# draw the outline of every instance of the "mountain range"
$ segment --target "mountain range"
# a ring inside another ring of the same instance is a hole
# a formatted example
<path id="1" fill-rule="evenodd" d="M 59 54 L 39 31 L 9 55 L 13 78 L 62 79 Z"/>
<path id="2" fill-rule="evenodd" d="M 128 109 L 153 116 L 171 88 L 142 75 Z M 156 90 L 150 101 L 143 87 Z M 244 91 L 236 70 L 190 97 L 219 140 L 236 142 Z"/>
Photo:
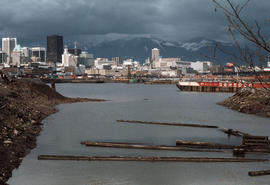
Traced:
<path id="1" fill-rule="evenodd" d="M 105 41 L 95 44 L 90 42 L 84 41 L 79 41 L 79 47 L 88 52 L 93 53 L 96 58 L 105 58 L 120 57 L 124 59 L 131 58 L 138 61 L 142 63 L 149 57 L 151 57 L 152 48 L 156 48 L 160 49 L 160 54 L 163 58 L 172 57 L 172 58 L 177 57 L 181 58 L 182 61 L 211 61 L 216 64 L 224 64 L 228 62 L 232 62 L 233 58 L 230 56 L 216 49 L 217 46 L 228 52 L 237 54 L 237 50 L 233 44 L 201 38 L 192 39 L 185 42 L 177 42 L 167 41 L 162 39 L 149 37 L 140 37 L 136 38 L 128 38 L 113 40 Z M 73 47 L 73 42 L 69 41 L 65 41 L 68 47 Z"/>

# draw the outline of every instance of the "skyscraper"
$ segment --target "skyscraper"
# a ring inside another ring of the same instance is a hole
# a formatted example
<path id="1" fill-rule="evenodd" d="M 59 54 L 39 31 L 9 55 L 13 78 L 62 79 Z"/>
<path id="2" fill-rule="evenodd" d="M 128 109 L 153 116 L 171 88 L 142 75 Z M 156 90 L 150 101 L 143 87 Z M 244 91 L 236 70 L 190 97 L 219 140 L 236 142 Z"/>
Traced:
<path id="1" fill-rule="evenodd" d="M 51 63 L 62 63 L 63 45 L 63 37 L 58 35 L 54 35 L 50 36 L 47 36 L 47 61 Z"/>
<path id="2" fill-rule="evenodd" d="M 159 61 L 159 56 L 160 54 L 159 49 L 155 48 L 153 49 L 152 50 L 152 58 L 153 62 L 155 62 Z"/>
<path id="3" fill-rule="evenodd" d="M 13 51 L 17 44 L 17 39 L 15 38 L 2 38 L 2 50 L 7 56 L 7 61 L 5 62 L 9 63 L 10 62 L 11 52 Z"/>

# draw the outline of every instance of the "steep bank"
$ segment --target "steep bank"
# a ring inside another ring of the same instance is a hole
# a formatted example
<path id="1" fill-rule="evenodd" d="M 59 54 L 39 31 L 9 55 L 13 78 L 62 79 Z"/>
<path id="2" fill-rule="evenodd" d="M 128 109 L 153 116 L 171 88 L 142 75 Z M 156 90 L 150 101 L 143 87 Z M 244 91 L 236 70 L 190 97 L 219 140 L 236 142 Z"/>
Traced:
<path id="1" fill-rule="evenodd" d="M 254 89 L 246 88 L 248 89 L 243 89 L 239 91 L 234 95 L 230 97 L 224 101 L 219 103 L 219 104 L 227 107 L 231 109 L 236 110 L 243 113 L 254 114 L 261 116 L 268 117 L 270 117 L 270 90 L 260 89 Z"/>
<path id="2" fill-rule="evenodd" d="M 39 134 L 41 130 L 41 121 L 49 115 L 56 112 L 55 106 L 64 103 L 69 103 L 93 101 L 98 102 L 105 101 L 98 99 L 76 98 L 67 98 L 56 92 L 45 84 L 38 81 L 28 80 L 18 80 L 17 82 L 7 85 L 0 82 L 0 184 L 5 184 L 7 180 L 11 177 L 13 168 L 18 168 L 24 156 L 28 154 L 36 145 L 36 138 Z"/>

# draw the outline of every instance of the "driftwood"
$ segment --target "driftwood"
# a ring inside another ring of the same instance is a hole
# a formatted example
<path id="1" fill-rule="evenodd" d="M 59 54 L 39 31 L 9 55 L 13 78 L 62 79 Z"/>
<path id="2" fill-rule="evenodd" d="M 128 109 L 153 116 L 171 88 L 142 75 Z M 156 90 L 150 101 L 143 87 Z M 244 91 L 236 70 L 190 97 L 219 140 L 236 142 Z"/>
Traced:
<path id="1" fill-rule="evenodd" d="M 138 144 L 126 143 L 105 142 L 93 142 L 88 141 L 84 142 L 81 142 L 82 145 L 94 147 L 103 147 L 120 148 L 137 149 L 156 150 L 162 150 L 177 151 L 196 152 L 215 152 L 226 153 L 231 151 L 214 150 L 204 149 L 193 149 L 184 147 L 174 146 L 169 146 L 161 145 L 157 146 L 149 145 Z"/>
<path id="2" fill-rule="evenodd" d="M 117 122 L 124 123 L 130 123 L 145 124 L 163 125 L 166 126 L 173 126 L 188 127 L 193 127 L 208 128 L 218 128 L 217 126 L 209 125 L 193 124 L 182 123 L 178 123 L 172 122 L 174 123 L 157 122 L 142 121 L 132 120 L 117 120 Z"/>
<path id="3" fill-rule="evenodd" d="M 270 170 L 267 170 L 263 171 L 252 171 L 248 173 L 250 177 L 251 176 L 257 176 L 270 175 Z"/>
<path id="4" fill-rule="evenodd" d="M 242 137 L 246 135 L 250 135 L 247 133 L 245 133 L 237 130 L 222 128 L 220 128 L 221 131 L 229 135 L 229 136 L 232 135 L 240 137 Z"/>
<path id="5" fill-rule="evenodd" d="M 265 159 L 258 159 L 238 158 L 218 158 L 198 157 L 136 157 L 116 156 L 103 157 L 101 156 L 73 156 L 53 155 L 39 155 L 37 160 L 71 160 L 92 161 L 139 161 L 160 162 L 266 162 L 269 160 Z"/>
<path id="6" fill-rule="evenodd" d="M 177 140 L 176 143 L 177 146 L 184 146 L 194 148 L 205 148 L 222 149 L 232 149 L 236 147 L 237 146 L 230 145 L 220 144 L 204 142 L 197 142 L 189 141 Z"/>

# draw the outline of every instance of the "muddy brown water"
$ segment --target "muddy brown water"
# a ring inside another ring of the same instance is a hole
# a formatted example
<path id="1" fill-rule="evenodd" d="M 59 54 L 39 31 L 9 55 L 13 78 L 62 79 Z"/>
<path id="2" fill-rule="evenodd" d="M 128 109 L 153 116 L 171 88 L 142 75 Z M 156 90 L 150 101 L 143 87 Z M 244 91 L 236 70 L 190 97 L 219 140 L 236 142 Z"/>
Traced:
<path id="1" fill-rule="evenodd" d="M 208 128 L 173 127 L 158 125 L 124 124 L 117 123 L 116 119 L 170 122 L 196 123 L 208 125 L 216 125 L 222 127 L 235 129 L 256 135 L 270 135 L 270 120 L 252 115 L 247 115 L 233 111 L 216 104 L 232 94 L 216 93 L 180 92 L 176 86 L 172 85 L 117 84 L 57 84 L 56 89 L 65 96 L 108 99 L 112 101 L 97 103 L 92 102 L 63 105 L 58 106 L 59 112 L 43 120 L 44 128 L 38 139 L 37 147 L 24 159 L 20 168 L 13 171 L 13 177 L 7 182 L 11 185 L 131 185 L 225 185 L 231 184 L 244 185 L 269 185 L 270 176 L 258 177 L 248 177 L 248 171 L 261 170 L 270 170 L 270 162 L 260 163 L 171 163 L 157 162 L 153 163 L 137 162 L 123 162 L 97 161 L 93 162 L 85 161 L 37 161 L 37 155 L 44 155 L 110 156 L 114 155 L 129 156 L 162 156 L 167 157 L 171 156 L 202 157 L 232 157 L 230 153 L 206 153 L 165 151 L 88 147 L 83 146 L 79 142 L 88 140 L 92 141 L 127 142 L 160 145 L 173 145 L 177 139 L 219 143 L 235 145 L 240 144 L 240 138 L 232 136 L 228 138 L 225 134 L 216 129 Z M 249 157 L 270 159 L 269 155 L 247 155 Z"/>

